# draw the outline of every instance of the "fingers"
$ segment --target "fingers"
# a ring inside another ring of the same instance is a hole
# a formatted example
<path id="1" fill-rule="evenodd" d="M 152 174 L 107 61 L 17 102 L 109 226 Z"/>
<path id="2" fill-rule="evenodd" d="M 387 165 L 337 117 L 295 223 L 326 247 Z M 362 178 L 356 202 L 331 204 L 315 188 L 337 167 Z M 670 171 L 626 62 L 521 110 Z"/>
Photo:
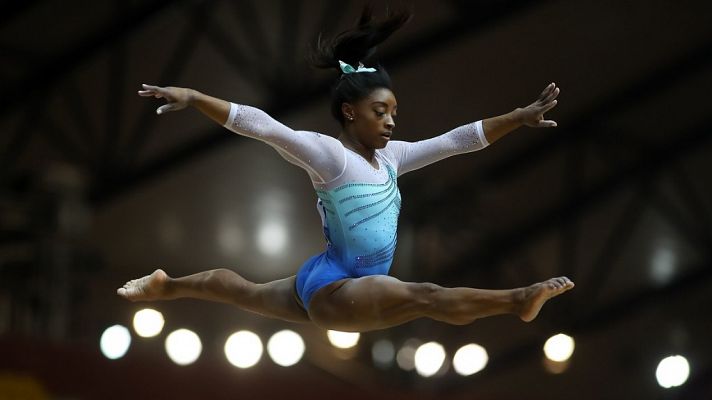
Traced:
<path id="1" fill-rule="evenodd" d="M 560 90 L 556 85 L 555 83 L 551 83 L 544 89 L 539 98 L 538 101 L 543 103 L 547 103 L 551 101 L 557 97 L 560 92 Z"/>
<path id="2" fill-rule="evenodd" d="M 142 86 L 144 90 L 140 90 L 139 89 L 138 94 L 143 97 L 153 97 L 160 98 L 165 97 L 163 93 L 164 89 L 160 87 L 152 85 L 143 84 Z"/>
<path id="3" fill-rule="evenodd" d="M 143 90 L 138 90 L 138 95 L 144 97 L 164 98 L 168 103 L 161 106 L 156 109 L 156 113 L 160 115 L 167 112 L 176 111 L 184 108 L 188 105 L 185 100 L 176 95 L 175 88 L 169 87 L 161 87 L 153 85 L 142 84 Z"/>
<path id="4" fill-rule="evenodd" d="M 549 91 L 540 100 L 540 102 L 545 104 L 550 102 L 557 98 L 560 92 L 560 88 L 552 86 L 551 86 Z"/>
<path id="5" fill-rule="evenodd" d="M 544 89 L 540 95 L 538 100 L 541 101 L 545 99 L 554 89 L 555 88 L 555 84 L 553 83 L 551 83 Z"/>
<path id="6" fill-rule="evenodd" d="M 178 109 L 175 104 L 176 103 L 169 103 L 159 107 L 156 111 L 157 114 L 162 114 L 166 112 L 174 111 Z"/>
<path id="7" fill-rule="evenodd" d="M 559 88 L 555 86 L 555 83 L 551 83 L 544 91 L 542 94 L 542 97 L 540 101 L 543 104 L 539 112 L 541 116 L 542 115 L 550 110 L 555 107 L 558 103 L 556 98 L 560 92 Z M 549 128 L 550 127 L 556 127 L 557 123 L 552 120 L 544 120 L 543 119 L 538 121 L 536 126 L 539 127 Z"/>
<path id="8" fill-rule="evenodd" d="M 558 96 L 560 92 L 560 88 L 556 87 L 556 88 L 552 90 L 548 96 L 544 99 L 544 103 L 548 103 L 554 101 Z"/>
<path id="9" fill-rule="evenodd" d="M 542 114 L 547 112 L 553 108 L 558 104 L 558 100 L 554 100 L 549 103 L 544 105 L 541 110 L 541 112 Z"/>
<path id="10" fill-rule="evenodd" d="M 164 96 L 159 92 L 158 92 L 146 90 L 144 91 L 138 91 L 139 96 L 146 97 L 152 97 L 161 98 Z"/>

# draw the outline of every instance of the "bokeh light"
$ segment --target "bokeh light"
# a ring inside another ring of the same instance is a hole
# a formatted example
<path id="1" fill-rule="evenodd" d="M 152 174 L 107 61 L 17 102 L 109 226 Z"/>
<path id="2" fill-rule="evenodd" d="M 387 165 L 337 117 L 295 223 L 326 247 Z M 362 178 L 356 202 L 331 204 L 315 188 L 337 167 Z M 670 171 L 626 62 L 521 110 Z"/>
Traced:
<path id="1" fill-rule="evenodd" d="M 358 343 L 360 336 L 359 332 L 344 332 L 340 331 L 328 330 L 327 332 L 327 336 L 331 344 L 335 347 L 345 349 L 353 347 Z"/>
<path id="2" fill-rule="evenodd" d="M 468 376 L 476 373 L 482 370 L 487 365 L 488 359 L 488 353 L 482 346 L 475 344 L 469 344 L 458 349 L 453 358 L 453 367 L 457 373 L 464 376 Z"/>
<path id="3" fill-rule="evenodd" d="M 100 348 L 103 355 L 109 359 L 118 359 L 124 356 L 130 347 L 131 337 L 129 330 L 125 327 L 121 325 L 115 325 L 106 329 L 103 333 L 100 339 Z"/>
<path id="4" fill-rule="evenodd" d="M 162 314 L 154 309 L 146 308 L 135 313 L 133 320 L 133 326 L 136 333 L 142 337 L 153 337 L 157 335 L 162 331 L 164 324 L 164 319 Z"/>
<path id="5" fill-rule="evenodd" d="M 414 359 L 416 371 L 423 377 L 429 377 L 435 375 L 442 366 L 446 356 L 443 346 L 436 342 L 429 342 L 419 346 L 415 353 Z"/>
<path id="6" fill-rule="evenodd" d="M 254 366 L 261 358 L 263 351 L 263 345 L 261 340 L 258 335 L 250 331 L 244 330 L 231 334 L 225 343 L 224 350 L 225 354 L 229 362 L 233 365 L 239 368 L 248 368 Z"/>
<path id="7" fill-rule="evenodd" d="M 670 388 L 679 386 L 685 383 L 689 377 L 690 367 L 686 358 L 679 355 L 675 355 L 667 357 L 660 361 L 656 370 L 656 378 L 660 386 L 664 388 Z"/>
<path id="8" fill-rule="evenodd" d="M 278 220 L 269 220 L 262 223 L 258 229 L 257 238 L 258 247 L 264 254 L 272 256 L 280 254 L 287 247 L 287 229 L 283 222 Z"/>
<path id="9" fill-rule="evenodd" d="M 179 329 L 169 334 L 165 342 L 165 349 L 170 359 L 178 365 L 189 365 L 196 361 L 202 352 L 202 344 L 197 334 L 187 329 Z"/>
<path id="10" fill-rule="evenodd" d="M 372 349 L 372 357 L 375 364 L 380 367 L 385 367 L 390 366 L 393 362 L 395 358 L 395 350 L 393 345 L 391 341 L 384 339 L 380 339 L 373 344 Z"/>
<path id="11" fill-rule="evenodd" d="M 272 335 L 267 344 L 267 350 L 270 357 L 276 364 L 286 367 L 294 365 L 300 361 L 305 351 L 305 345 L 301 336 L 296 332 L 289 330 L 283 330 Z"/>
<path id="12" fill-rule="evenodd" d="M 549 338 L 545 343 L 543 350 L 547 358 L 552 361 L 561 362 L 568 360 L 573 353 L 575 347 L 575 343 L 572 337 L 564 334 L 558 334 Z"/>
<path id="13" fill-rule="evenodd" d="M 422 343 L 419 339 L 410 338 L 401 347 L 396 354 L 396 362 L 400 368 L 406 371 L 412 371 L 415 367 L 415 363 L 414 359 L 416 350 Z"/>

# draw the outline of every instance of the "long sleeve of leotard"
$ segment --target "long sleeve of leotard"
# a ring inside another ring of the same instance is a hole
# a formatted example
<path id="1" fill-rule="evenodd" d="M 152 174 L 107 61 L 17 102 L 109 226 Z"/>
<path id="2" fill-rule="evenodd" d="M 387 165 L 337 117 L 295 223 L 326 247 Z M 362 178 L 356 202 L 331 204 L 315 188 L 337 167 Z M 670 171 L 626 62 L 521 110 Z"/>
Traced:
<path id="1" fill-rule="evenodd" d="M 343 147 L 338 140 L 330 136 L 308 131 L 296 131 L 282 124 L 260 109 L 250 106 L 231 103 L 229 115 L 223 126 L 236 133 L 265 142 L 275 149 L 286 160 L 306 170 L 314 182 L 324 183 L 336 178 L 343 173 L 345 166 L 345 156 Z"/>
<path id="2" fill-rule="evenodd" d="M 417 142 L 391 141 L 387 147 L 397 165 L 398 175 L 418 169 L 451 156 L 483 149 L 489 145 L 484 134 L 482 120 L 458 127 L 450 131 L 435 137 Z"/>

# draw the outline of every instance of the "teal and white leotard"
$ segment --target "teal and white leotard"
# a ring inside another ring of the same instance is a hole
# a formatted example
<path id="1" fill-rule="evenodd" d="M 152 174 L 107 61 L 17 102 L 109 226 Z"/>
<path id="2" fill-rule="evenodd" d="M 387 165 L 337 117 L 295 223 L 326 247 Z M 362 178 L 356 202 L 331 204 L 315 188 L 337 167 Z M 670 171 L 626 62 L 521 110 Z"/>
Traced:
<path id="1" fill-rule="evenodd" d="M 327 247 L 325 251 L 307 260 L 297 273 L 296 290 L 306 309 L 312 297 L 319 289 L 337 280 L 389 273 L 397 241 L 397 225 L 401 201 L 396 179 L 405 173 L 454 155 L 482 149 L 488 145 L 480 121 L 461 126 L 439 136 L 418 142 L 391 141 L 382 149 L 377 149 L 374 156 L 378 163 L 378 169 L 356 153 L 346 148 L 336 138 L 309 131 L 295 131 L 276 121 L 263 111 L 253 107 L 231 103 L 231 109 L 225 127 L 236 133 L 263 141 L 272 147 L 286 160 L 304 169 L 309 175 L 318 198 L 317 208 L 322 221 Z"/>

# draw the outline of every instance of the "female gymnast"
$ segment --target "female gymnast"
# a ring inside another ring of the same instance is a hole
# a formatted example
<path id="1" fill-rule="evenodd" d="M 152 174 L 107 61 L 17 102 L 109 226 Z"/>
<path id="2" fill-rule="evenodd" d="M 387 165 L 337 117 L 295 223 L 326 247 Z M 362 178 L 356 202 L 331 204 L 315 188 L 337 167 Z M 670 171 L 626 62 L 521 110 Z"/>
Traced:
<path id="1" fill-rule="evenodd" d="M 506 114 L 461 126 L 434 138 L 417 142 L 392 140 L 398 106 L 389 76 L 383 67 L 367 68 L 361 62 L 374 54 L 375 47 L 404 25 L 412 17 L 410 12 L 391 12 L 381 21 L 374 19 L 371 10 L 366 6 L 357 25 L 329 40 L 318 40 L 310 61 L 318 68 L 338 68 L 339 76 L 332 89 L 331 112 L 342 128 L 338 138 L 307 131 L 295 131 L 277 121 L 261 110 L 247 105 L 238 105 L 185 88 L 144 85 L 138 94 L 145 97 L 163 98 L 168 102 L 157 109 L 157 114 L 192 107 L 235 133 L 262 141 L 274 148 L 283 158 L 305 170 L 313 183 L 326 241 L 326 250 L 306 261 L 294 276 L 266 283 L 252 283 L 229 269 L 216 269 L 174 279 L 160 269 L 147 276 L 128 282 L 116 292 L 130 301 L 166 300 L 186 297 L 232 304 L 242 309 L 269 317 L 296 322 L 310 322 L 327 329 L 361 332 L 388 328 L 422 317 L 459 325 L 468 324 L 479 318 L 503 314 L 515 314 L 524 321 L 532 321 L 547 300 L 573 288 L 575 284 L 566 277 L 553 278 L 527 287 L 505 290 L 488 290 L 462 287 L 448 288 L 431 283 L 404 282 L 388 275 L 396 245 L 396 234 L 401 198 L 397 185 L 398 176 L 454 155 L 480 150 L 522 125 L 533 127 L 556 127 L 554 120 L 544 120 L 543 114 L 555 106 L 559 90 L 553 82 L 547 86 L 535 102 Z"/>

